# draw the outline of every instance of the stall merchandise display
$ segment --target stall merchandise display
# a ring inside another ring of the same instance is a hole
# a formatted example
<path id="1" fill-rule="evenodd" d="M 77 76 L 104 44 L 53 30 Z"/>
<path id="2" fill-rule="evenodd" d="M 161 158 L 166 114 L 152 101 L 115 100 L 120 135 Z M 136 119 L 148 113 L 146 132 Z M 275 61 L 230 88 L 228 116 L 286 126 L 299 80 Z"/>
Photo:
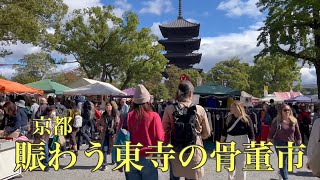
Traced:
<path id="1" fill-rule="evenodd" d="M 15 141 L 11 140 L 4 139 L 0 139 L 0 179 L 10 179 L 14 177 L 21 176 L 21 168 L 19 169 L 15 172 L 14 171 L 16 165 L 15 162 Z"/>

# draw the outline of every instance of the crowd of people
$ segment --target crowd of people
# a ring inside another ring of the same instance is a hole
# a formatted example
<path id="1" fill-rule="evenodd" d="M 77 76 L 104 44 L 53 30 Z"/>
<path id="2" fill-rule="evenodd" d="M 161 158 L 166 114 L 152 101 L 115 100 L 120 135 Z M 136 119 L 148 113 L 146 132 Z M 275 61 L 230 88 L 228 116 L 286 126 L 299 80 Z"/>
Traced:
<path id="1" fill-rule="evenodd" d="M 91 141 L 99 141 L 104 156 L 102 170 L 108 169 L 107 156 L 112 154 L 112 164 L 117 163 L 114 148 L 117 143 L 117 136 L 124 130 L 129 133 L 131 144 L 142 143 L 139 154 L 141 159 L 135 163 L 144 167 L 141 171 L 130 165 L 131 172 L 125 172 L 126 179 L 158 179 L 158 170 L 147 157 L 152 156 L 153 149 L 148 146 L 157 146 L 160 140 L 165 145 L 172 144 L 176 153 L 170 163 L 170 180 L 176 180 L 182 177 L 186 179 L 201 179 L 204 175 L 204 168 L 192 169 L 201 161 L 203 156 L 200 150 L 196 149 L 188 166 L 183 167 L 179 159 L 179 151 L 190 145 L 204 146 L 203 141 L 209 137 L 212 131 L 210 127 L 206 112 L 202 106 L 193 104 L 192 100 L 194 89 L 193 85 L 188 81 L 184 81 L 178 86 L 175 102 L 160 103 L 150 104 L 151 96 L 147 89 L 142 85 L 138 85 L 130 105 L 126 104 L 126 99 L 121 99 L 117 102 L 112 99 L 105 104 L 105 109 L 101 111 L 97 102 L 93 102 L 88 99 L 82 101 L 75 99 L 47 98 L 39 98 L 39 105 L 37 99 L 32 99 L 29 107 L 26 106 L 25 100 L 20 96 L 15 99 L 0 99 L 0 135 L 4 135 L 14 137 L 33 134 L 34 143 L 44 142 L 45 158 L 43 162 L 46 172 L 50 169 L 48 162 L 50 157 L 49 150 L 53 148 L 57 138 L 61 144 L 61 151 L 69 149 L 77 155 L 82 145 L 87 143 L 91 149 Z M 318 151 L 320 140 L 320 121 L 317 117 L 317 112 L 313 121 L 305 104 L 294 105 L 290 104 L 283 104 L 278 107 L 274 104 L 274 101 L 270 101 L 270 105 L 263 104 L 263 114 L 260 121 L 265 125 L 271 127 L 267 138 L 276 146 L 287 146 L 289 142 L 293 142 L 297 145 L 304 144 L 309 140 L 307 153 L 308 157 L 307 167 L 313 171 L 314 175 L 320 177 L 319 162 L 314 160 L 320 158 Z M 236 142 L 236 148 L 242 151 L 246 148 L 242 143 L 249 143 L 256 139 L 252 120 L 246 113 L 245 108 L 241 102 L 236 100 L 231 104 L 230 113 L 226 116 L 220 142 Z M 46 119 L 51 119 L 49 127 L 53 129 L 56 117 L 71 117 L 72 132 L 65 137 L 57 137 L 52 133 L 34 134 L 34 127 L 32 119 L 38 119 L 42 117 Z M 235 160 L 235 170 L 228 175 L 228 179 L 235 180 L 246 179 L 246 173 L 243 169 L 246 163 L 245 154 L 239 154 Z M 279 175 L 283 179 L 288 179 L 287 161 L 288 157 L 284 156 L 283 161 L 284 167 L 279 169 Z M 281 151 L 286 153 L 287 149 L 276 148 L 277 155 Z M 189 151 L 182 158 L 187 160 Z M 64 139 L 69 139 L 68 143 L 62 143 Z M 313 125 L 311 133 L 309 126 Z M 119 171 L 124 172 L 120 167 Z"/>

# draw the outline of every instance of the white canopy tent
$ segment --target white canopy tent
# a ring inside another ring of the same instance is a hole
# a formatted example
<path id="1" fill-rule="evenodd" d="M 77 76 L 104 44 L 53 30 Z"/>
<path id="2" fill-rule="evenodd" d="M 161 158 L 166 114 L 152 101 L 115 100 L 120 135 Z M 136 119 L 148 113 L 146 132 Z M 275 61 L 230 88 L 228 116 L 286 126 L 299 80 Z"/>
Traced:
<path id="1" fill-rule="evenodd" d="M 122 95 L 126 95 L 126 93 L 120 90 L 112 85 L 108 83 L 96 82 L 97 83 L 87 85 L 82 87 L 80 87 L 70 90 L 64 91 L 63 95 L 72 95 L 87 96 L 102 95 L 115 96 Z"/>
<path id="2" fill-rule="evenodd" d="M 72 83 L 69 85 L 67 86 L 73 88 L 77 88 L 92 84 L 99 83 L 108 85 L 109 83 L 104 82 L 96 80 L 86 78 L 82 78 L 78 80 L 73 83 Z"/>
<path id="3" fill-rule="evenodd" d="M 269 102 L 272 98 L 275 102 L 279 103 L 282 103 L 284 101 L 278 98 L 274 95 L 269 95 L 267 96 L 266 96 L 263 98 L 259 100 L 263 102 Z"/>

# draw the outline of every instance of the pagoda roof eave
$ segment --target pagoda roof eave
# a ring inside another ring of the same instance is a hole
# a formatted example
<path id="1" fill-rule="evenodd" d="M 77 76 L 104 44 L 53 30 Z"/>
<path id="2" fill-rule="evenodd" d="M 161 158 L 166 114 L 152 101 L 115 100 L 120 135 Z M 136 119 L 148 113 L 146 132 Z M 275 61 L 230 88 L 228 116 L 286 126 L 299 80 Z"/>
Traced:
<path id="1" fill-rule="evenodd" d="M 161 28 L 190 28 L 194 27 L 192 28 L 200 27 L 200 24 L 196 23 L 193 23 L 188 21 L 184 19 L 178 19 L 176 20 L 171 22 L 167 24 L 161 25 L 158 26 Z"/>

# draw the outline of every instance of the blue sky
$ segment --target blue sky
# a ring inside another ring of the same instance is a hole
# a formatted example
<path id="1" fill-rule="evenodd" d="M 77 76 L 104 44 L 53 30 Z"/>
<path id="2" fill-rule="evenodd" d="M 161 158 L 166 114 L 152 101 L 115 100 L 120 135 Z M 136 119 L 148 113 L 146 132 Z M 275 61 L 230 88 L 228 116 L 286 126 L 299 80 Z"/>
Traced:
<path id="1" fill-rule="evenodd" d="M 200 51 L 203 54 L 201 63 L 194 67 L 203 68 L 206 72 L 218 62 L 234 57 L 239 57 L 244 62 L 252 63 L 253 57 L 260 51 L 262 47 L 256 47 L 257 42 L 256 40 L 259 34 L 257 29 L 263 25 L 264 16 L 254 4 L 259 0 L 182 0 L 183 8 L 183 17 L 189 21 L 196 22 L 201 24 L 200 35 L 202 39 Z M 116 7 L 115 12 L 116 16 L 121 16 L 125 11 L 130 10 L 138 14 L 140 19 L 140 27 L 150 27 L 153 33 L 161 38 L 161 34 L 158 25 L 172 21 L 176 19 L 178 15 L 178 0 L 63 0 L 69 7 L 69 13 L 75 9 L 112 4 Z M 17 62 L 25 54 L 41 51 L 39 47 L 35 47 L 29 44 L 25 45 L 18 42 L 18 45 L 8 47 L 15 53 L 13 55 L 0 59 L 1 63 L 10 63 Z M 301 70 L 303 82 L 305 84 L 316 83 L 315 68 L 303 67 Z M 10 67 L 1 67 L 0 72 L 10 78 L 15 71 Z M 59 66 L 59 70 L 68 70 L 74 68 L 77 64 L 68 64 L 63 66 Z M 73 58 L 71 55 L 66 58 L 72 62 Z M 57 52 L 52 54 L 57 56 Z"/>

